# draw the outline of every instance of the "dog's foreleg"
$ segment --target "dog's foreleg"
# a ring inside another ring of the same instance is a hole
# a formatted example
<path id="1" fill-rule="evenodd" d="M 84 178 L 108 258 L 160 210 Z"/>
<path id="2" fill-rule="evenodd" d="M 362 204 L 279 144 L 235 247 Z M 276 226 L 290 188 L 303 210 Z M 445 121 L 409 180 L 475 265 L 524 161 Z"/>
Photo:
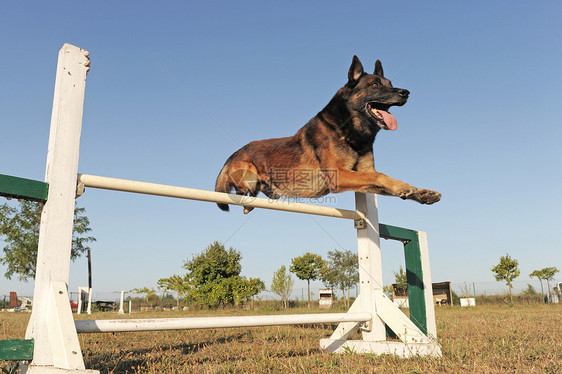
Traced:
<path id="1" fill-rule="evenodd" d="M 389 177 L 384 174 L 376 172 L 377 176 L 376 175 L 377 183 L 372 187 L 382 187 L 384 191 L 390 191 L 389 195 L 396 196 L 405 199 L 410 199 L 418 202 L 422 204 L 432 204 L 439 201 L 442 195 L 435 191 L 427 189 L 420 189 L 409 184 Z"/>
<path id="2" fill-rule="evenodd" d="M 343 169 L 339 169 L 336 183 L 330 187 L 332 192 L 355 191 L 359 192 L 374 193 L 383 195 L 396 196 L 405 199 L 410 199 L 418 202 L 422 204 L 432 204 L 440 200 L 441 194 L 435 191 L 424 189 L 420 189 L 401 181 L 391 178 L 384 174 L 375 171 L 367 172 L 357 172 Z"/>

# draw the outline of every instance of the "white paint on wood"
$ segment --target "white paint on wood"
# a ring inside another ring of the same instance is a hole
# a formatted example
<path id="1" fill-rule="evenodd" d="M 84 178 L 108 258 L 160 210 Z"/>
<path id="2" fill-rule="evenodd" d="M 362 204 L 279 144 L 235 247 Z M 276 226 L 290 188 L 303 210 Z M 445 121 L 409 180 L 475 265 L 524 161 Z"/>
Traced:
<path id="1" fill-rule="evenodd" d="M 38 247 L 33 310 L 26 336 L 35 340 L 33 365 L 42 366 L 55 366 L 72 369 L 84 369 L 81 352 L 73 322 L 68 297 L 65 305 L 59 307 L 68 309 L 69 313 L 58 312 L 58 316 L 61 332 L 66 335 L 60 339 L 61 345 L 53 345 L 53 341 L 59 341 L 59 338 L 51 336 L 53 328 L 47 316 L 52 313 L 50 295 L 52 285 L 68 284 L 72 236 L 81 126 L 86 74 L 89 63 L 86 51 L 66 43 L 59 52 L 48 149 L 45 181 L 49 184 L 48 198 L 42 213 Z"/>
<path id="2" fill-rule="evenodd" d="M 124 310 L 123 306 L 124 300 L 124 291 L 120 291 L 120 305 L 119 309 L 118 314 L 124 314 Z"/>
<path id="3" fill-rule="evenodd" d="M 371 319 L 370 313 L 323 313 L 318 314 L 273 315 L 253 316 L 213 317 L 175 318 L 145 319 L 88 320 L 79 320 L 75 321 L 76 328 L 79 333 L 94 333 L 171 330 L 204 329 L 248 327 L 305 324 L 328 323 L 334 323 L 354 321 L 367 321 Z"/>
<path id="4" fill-rule="evenodd" d="M 82 308 L 85 300 L 83 300 L 83 293 L 87 292 L 88 288 L 86 287 L 80 287 L 79 285 L 78 290 L 78 300 L 76 314 L 81 314 Z"/>
<path id="5" fill-rule="evenodd" d="M 385 295 L 381 294 L 376 296 L 377 311 L 379 316 L 400 339 L 405 343 L 429 343 L 430 341 L 416 325 Z"/>
<path id="6" fill-rule="evenodd" d="M 339 324 L 332 334 L 330 339 L 337 340 L 347 340 L 351 337 L 358 331 L 359 327 L 359 322 L 344 322 Z M 361 294 L 359 294 L 352 304 L 347 313 L 355 313 L 360 312 L 361 308 Z"/>
<path id="7" fill-rule="evenodd" d="M 91 305 L 92 293 L 92 289 L 87 287 L 78 287 L 78 303 L 77 310 L 76 314 L 81 314 L 83 306 L 86 300 L 83 299 L 84 294 L 87 295 L 87 314 L 91 314 Z"/>
<path id="8" fill-rule="evenodd" d="M 78 175 L 78 181 L 86 187 L 154 195 L 203 201 L 237 205 L 252 207 L 317 215 L 356 220 L 363 219 L 364 215 L 356 211 L 299 203 L 295 203 L 288 201 L 268 199 L 203 190 L 159 184 L 113 178 L 82 174 Z"/>
<path id="9" fill-rule="evenodd" d="M 87 314 L 90 315 L 91 315 L 92 311 L 91 312 L 92 306 L 92 288 L 88 288 L 88 299 Z"/>
<path id="10" fill-rule="evenodd" d="M 76 370 L 56 368 L 52 366 L 30 366 L 32 365 L 27 366 L 22 364 L 20 367 L 22 374 L 100 374 L 100 371 L 96 370 Z"/>
<path id="11" fill-rule="evenodd" d="M 365 353 L 381 355 L 384 354 L 389 354 L 397 356 L 401 358 L 410 358 L 418 356 L 441 357 L 442 355 L 440 345 L 433 343 L 406 343 L 394 341 L 374 342 L 355 340 L 346 341 L 329 339 L 321 339 L 320 344 L 321 348 L 330 353 L 350 353 L 365 354 Z"/>
<path id="12" fill-rule="evenodd" d="M 84 369 L 84 364 L 75 329 L 69 321 L 73 321 L 72 312 L 69 306 L 69 300 L 66 283 L 61 281 L 52 281 L 51 288 L 47 311 L 47 326 L 50 345 L 53 349 L 52 363 L 55 367 L 71 369 Z M 68 349 L 61 349 L 66 347 Z"/>
<path id="13" fill-rule="evenodd" d="M 433 290 L 430 266 L 429 252 L 427 234 L 421 230 L 417 232 L 421 256 L 421 262 L 423 278 L 422 280 L 424 285 L 424 295 L 426 314 L 427 335 L 431 338 L 437 339 L 437 333 L 433 295 Z"/>
<path id="14" fill-rule="evenodd" d="M 373 318 L 368 327 L 362 331 L 364 341 L 384 341 L 386 338 L 386 330 L 383 322 L 377 314 L 376 295 L 383 293 L 382 265 L 380 245 L 378 214 L 376 194 L 366 194 L 357 192 L 355 195 L 357 211 L 362 212 L 366 217 L 366 228 L 357 230 L 358 255 L 359 259 L 360 303 L 360 308 L 361 312 L 368 312 L 372 314 Z"/>
<path id="15" fill-rule="evenodd" d="M 394 354 L 403 357 L 409 357 L 417 355 L 441 356 L 441 350 L 435 339 L 436 331 L 431 278 L 429 267 L 429 257 L 426 233 L 418 232 L 422 262 L 423 280 L 425 286 L 424 299 L 426 303 L 426 313 L 429 338 L 382 292 L 382 268 L 376 196 L 367 194 L 356 193 L 356 209 L 367 216 L 367 228 L 357 230 L 360 282 L 360 293 L 349 312 L 370 311 L 374 314 L 370 331 L 363 331 L 363 341 L 357 341 L 348 340 L 359 328 L 359 323 L 341 323 L 329 339 L 322 339 L 321 347 L 329 352 L 340 352 L 351 351 L 359 353 Z M 386 341 L 386 335 L 385 324 L 389 326 L 403 342 L 396 342 Z"/>

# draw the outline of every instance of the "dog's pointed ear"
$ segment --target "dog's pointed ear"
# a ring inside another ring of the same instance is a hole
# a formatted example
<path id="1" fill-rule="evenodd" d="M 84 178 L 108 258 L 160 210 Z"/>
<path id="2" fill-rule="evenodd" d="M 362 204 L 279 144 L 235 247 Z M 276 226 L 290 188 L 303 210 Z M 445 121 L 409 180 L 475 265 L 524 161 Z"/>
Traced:
<path id="1" fill-rule="evenodd" d="M 378 60 L 375 62 L 375 66 L 374 75 L 376 75 L 382 77 L 384 77 L 384 74 L 382 64 L 380 60 Z"/>
<path id="2" fill-rule="evenodd" d="M 348 84 L 350 84 L 355 85 L 357 82 L 359 78 L 364 72 L 363 66 L 362 65 L 358 57 L 357 56 L 353 56 L 352 64 L 351 65 L 348 74 Z"/>

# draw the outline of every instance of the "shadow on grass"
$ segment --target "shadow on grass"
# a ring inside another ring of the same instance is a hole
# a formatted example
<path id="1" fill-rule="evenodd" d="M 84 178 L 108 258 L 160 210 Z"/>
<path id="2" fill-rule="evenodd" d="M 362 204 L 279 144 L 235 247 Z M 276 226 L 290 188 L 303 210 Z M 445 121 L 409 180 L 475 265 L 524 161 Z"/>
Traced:
<path id="1" fill-rule="evenodd" d="M 201 365 L 219 366 L 228 363 L 238 366 L 261 359 L 294 358 L 305 357 L 319 353 L 321 349 L 312 349 L 300 350 L 295 347 L 274 347 L 266 354 L 261 353 L 253 354 L 254 350 L 246 347 L 235 351 L 229 348 L 229 345 L 236 342 L 250 345 L 260 343 L 251 338 L 248 341 L 248 332 L 232 334 L 227 336 L 220 336 L 196 342 L 190 342 L 171 344 L 165 344 L 155 347 L 131 347 L 130 351 L 125 347 L 109 348 L 100 352 L 95 349 L 91 351 L 87 349 L 84 352 L 86 367 L 99 370 L 103 373 L 121 373 L 144 372 L 144 368 L 172 365 L 177 366 L 195 367 Z M 260 341 L 276 343 L 276 341 L 287 339 L 283 336 L 269 340 L 260 337 Z"/>

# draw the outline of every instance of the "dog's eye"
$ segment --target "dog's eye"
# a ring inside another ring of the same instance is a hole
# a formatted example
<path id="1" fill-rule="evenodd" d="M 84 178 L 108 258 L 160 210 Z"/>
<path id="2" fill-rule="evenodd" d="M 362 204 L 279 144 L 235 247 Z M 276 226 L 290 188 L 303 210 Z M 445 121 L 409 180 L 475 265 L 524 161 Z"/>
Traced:
<path id="1" fill-rule="evenodd" d="M 378 83 L 373 83 L 372 87 L 373 86 L 374 87 L 378 87 Z"/>

